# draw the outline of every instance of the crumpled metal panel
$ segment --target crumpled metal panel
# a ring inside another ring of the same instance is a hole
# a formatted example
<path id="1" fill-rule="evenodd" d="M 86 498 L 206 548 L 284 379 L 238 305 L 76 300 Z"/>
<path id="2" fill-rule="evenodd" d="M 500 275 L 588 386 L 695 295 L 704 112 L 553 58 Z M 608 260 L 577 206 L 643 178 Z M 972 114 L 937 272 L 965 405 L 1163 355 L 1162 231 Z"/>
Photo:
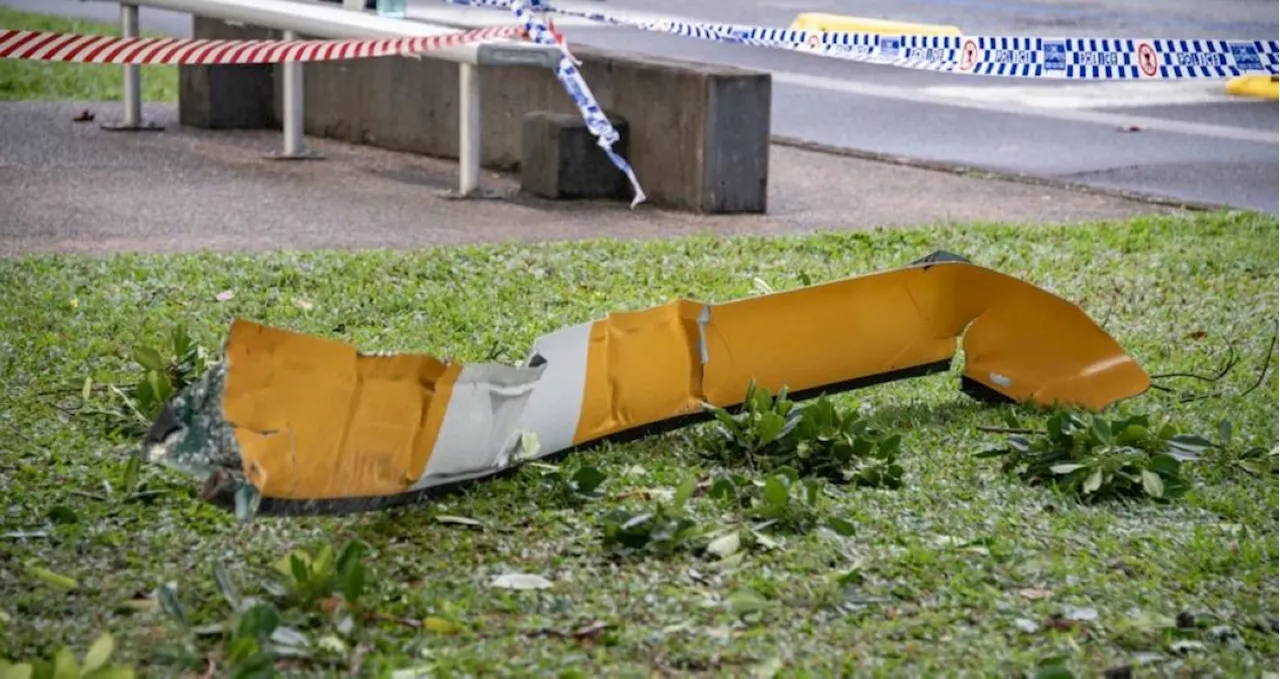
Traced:
<path id="1" fill-rule="evenodd" d="M 738 406 L 751 380 L 773 391 L 786 386 L 797 399 L 947 370 L 960 342 L 965 352 L 962 390 L 977 399 L 1075 405 L 1096 410 L 1146 391 L 1150 378 L 1122 347 L 1075 305 L 1033 285 L 939 251 L 906 267 L 718 304 L 682 300 L 572 326 L 539 338 L 525 366 L 445 363 L 425 354 L 362 354 L 349 344 L 238 320 L 231 327 L 225 359 L 168 405 L 144 443 L 147 458 L 205 480 L 205 496 L 247 515 L 256 510 L 291 513 L 360 511 L 407 502 L 432 489 L 498 473 L 521 462 L 598 442 L 669 429 L 705 418 L 702 404 Z"/>

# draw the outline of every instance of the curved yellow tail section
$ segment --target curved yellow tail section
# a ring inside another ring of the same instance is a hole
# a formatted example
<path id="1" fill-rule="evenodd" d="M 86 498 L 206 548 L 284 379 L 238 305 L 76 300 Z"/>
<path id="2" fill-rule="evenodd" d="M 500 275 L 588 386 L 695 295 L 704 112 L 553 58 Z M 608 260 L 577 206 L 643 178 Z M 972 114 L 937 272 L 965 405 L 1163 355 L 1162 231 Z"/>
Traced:
<path id="1" fill-rule="evenodd" d="M 725 407 L 739 404 L 752 380 L 774 392 L 784 387 L 800 397 L 946 369 L 962 340 L 968 389 L 1014 401 L 1073 405 L 1095 410 L 1146 391 L 1150 377 L 1124 349 L 1077 306 L 1031 284 L 964 261 L 927 261 L 902 268 L 718 304 L 678 300 L 646 310 L 614 314 L 539 338 L 527 366 L 444 363 L 428 355 L 365 355 L 346 344 L 243 321 L 234 323 L 226 347 L 227 372 L 221 415 L 234 429 L 245 478 L 267 498 L 304 501 L 389 497 L 496 473 L 525 458 L 538 457 L 612 437 L 688 421 L 701 415 L 703 402 Z"/>

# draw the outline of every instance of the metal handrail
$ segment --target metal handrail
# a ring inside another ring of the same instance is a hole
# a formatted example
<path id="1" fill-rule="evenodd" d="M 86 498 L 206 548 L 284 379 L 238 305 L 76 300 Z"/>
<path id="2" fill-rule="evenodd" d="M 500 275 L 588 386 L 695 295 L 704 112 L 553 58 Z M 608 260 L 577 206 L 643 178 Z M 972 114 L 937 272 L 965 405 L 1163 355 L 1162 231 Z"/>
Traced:
<path id="1" fill-rule="evenodd" d="M 138 37 L 138 9 L 143 6 L 284 31 L 285 40 L 296 39 L 299 34 L 328 39 L 437 36 L 461 33 L 459 29 L 422 22 L 388 18 L 362 11 L 295 0 L 131 0 L 120 4 L 121 28 L 123 37 Z M 459 195 L 473 196 L 480 189 L 480 86 L 479 65 L 517 65 L 554 68 L 562 55 L 555 47 L 495 38 L 481 43 L 443 48 L 423 53 L 421 57 L 453 61 L 459 64 L 459 133 Z M 280 64 L 283 77 L 283 152 L 272 157 L 287 159 L 316 158 L 305 147 L 303 136 L 303 65 L 297 61 Z M 139 65 L 124 65 L 123 119 L 108 128 L 131 130 L 155 129 L 142 120 L 140 70 Z"/>

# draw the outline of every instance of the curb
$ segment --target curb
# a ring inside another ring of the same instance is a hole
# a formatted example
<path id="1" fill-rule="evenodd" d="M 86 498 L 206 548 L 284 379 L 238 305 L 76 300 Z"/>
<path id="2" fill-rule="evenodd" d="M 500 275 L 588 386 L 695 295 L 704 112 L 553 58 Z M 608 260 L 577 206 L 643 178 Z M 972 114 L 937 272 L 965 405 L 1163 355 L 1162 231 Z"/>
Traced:
<path id="1" fill-rule="evenodd" d="M 939 161 L 934 161 L 820 143 L 782 135 L 771 135 L 770 144 L 806 151 L 861 159 L 939 172 L 948 174 L 1054 188 L 1135 201 L 1147 204 L 1191 212 L 1216 212 L 1241 210 L 1227 205 L 1185 200 L 1136 191 L 1113 188 L 1099 187 L 1081 183 L 990 168 Z"/>
<path id="2" fill-rule="evenodd" d="M 963 34 L 957 26 L 905 22 L 813 12 L 799 14 L 790 25 L 790 30 L 799 30 L 823 32 L 843 32 L 866 33 L 885 35 L 939 35 L 958 36 Z"/>
<path id="3" fill-rule="evenodd" d="M 1280 98 L 1280 85 L 1277 81 L 1278 77 L 1274 75 L 1254 75 L 1237 76 L 1227 81 L 1225 88 L 1227 94 L 1275 101 Z"/>

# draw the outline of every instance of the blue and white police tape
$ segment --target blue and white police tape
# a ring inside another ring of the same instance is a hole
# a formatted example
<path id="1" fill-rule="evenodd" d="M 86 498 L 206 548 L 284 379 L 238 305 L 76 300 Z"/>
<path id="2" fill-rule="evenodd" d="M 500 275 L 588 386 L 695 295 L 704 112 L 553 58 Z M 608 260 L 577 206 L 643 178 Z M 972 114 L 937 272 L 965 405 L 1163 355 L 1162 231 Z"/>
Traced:
<path id="1" fill-rule="evenodd" d="M 507 0 L 506 6 L 514 11 L 516 17 L 526 28 L 529 39 L 539 44 L 559 47 L 563 55 L 554 71 L 556 76 L 579 110 L 590 131 L 598 139 L 598 143 L 616 167 L 626 175 L 635 191 L 631 204 L 632 209 L 646 198 L 634 171 L 626 160 L 614 151 L 612 146 L 620 137 L 603 112 L 577 67 L 579 62 L 573 57 L 564 43 L 538 15 L 522 0 L 514 2 Z"/>
<path id="2" fill-rule="evenodd" d="M 1274 74 L 1280 71 L 1280 45 L 1275 41 L 1255 41 L 975 36 L 887 36 L 847 33 L 818 34 L 776 29 L 733 29 L 743 43 L 775 46 L 834 57 L 933 71 L 1011 77 L 1080 80 L 1227 78 L 1251 73 Z"/>
<path id="3" fill-rule="evenodd" d="M 542 0 L 529 0 L 533 11 L 713 41 L 778 48 L 856 61 L 943 72 L 993 76 L 1079 80 L 1227 78 L 1244 74 L 1280 74 L 1280 45 L 1277 41 L 977 36 L 930 36 L 808 31 L 752 26 L 670 20 L 637 20 L 614 17 L 601 13 L 559 9 Z M 510 5 L 510 0 L 442 0 L 455 5 L 502 8 Z"/>

